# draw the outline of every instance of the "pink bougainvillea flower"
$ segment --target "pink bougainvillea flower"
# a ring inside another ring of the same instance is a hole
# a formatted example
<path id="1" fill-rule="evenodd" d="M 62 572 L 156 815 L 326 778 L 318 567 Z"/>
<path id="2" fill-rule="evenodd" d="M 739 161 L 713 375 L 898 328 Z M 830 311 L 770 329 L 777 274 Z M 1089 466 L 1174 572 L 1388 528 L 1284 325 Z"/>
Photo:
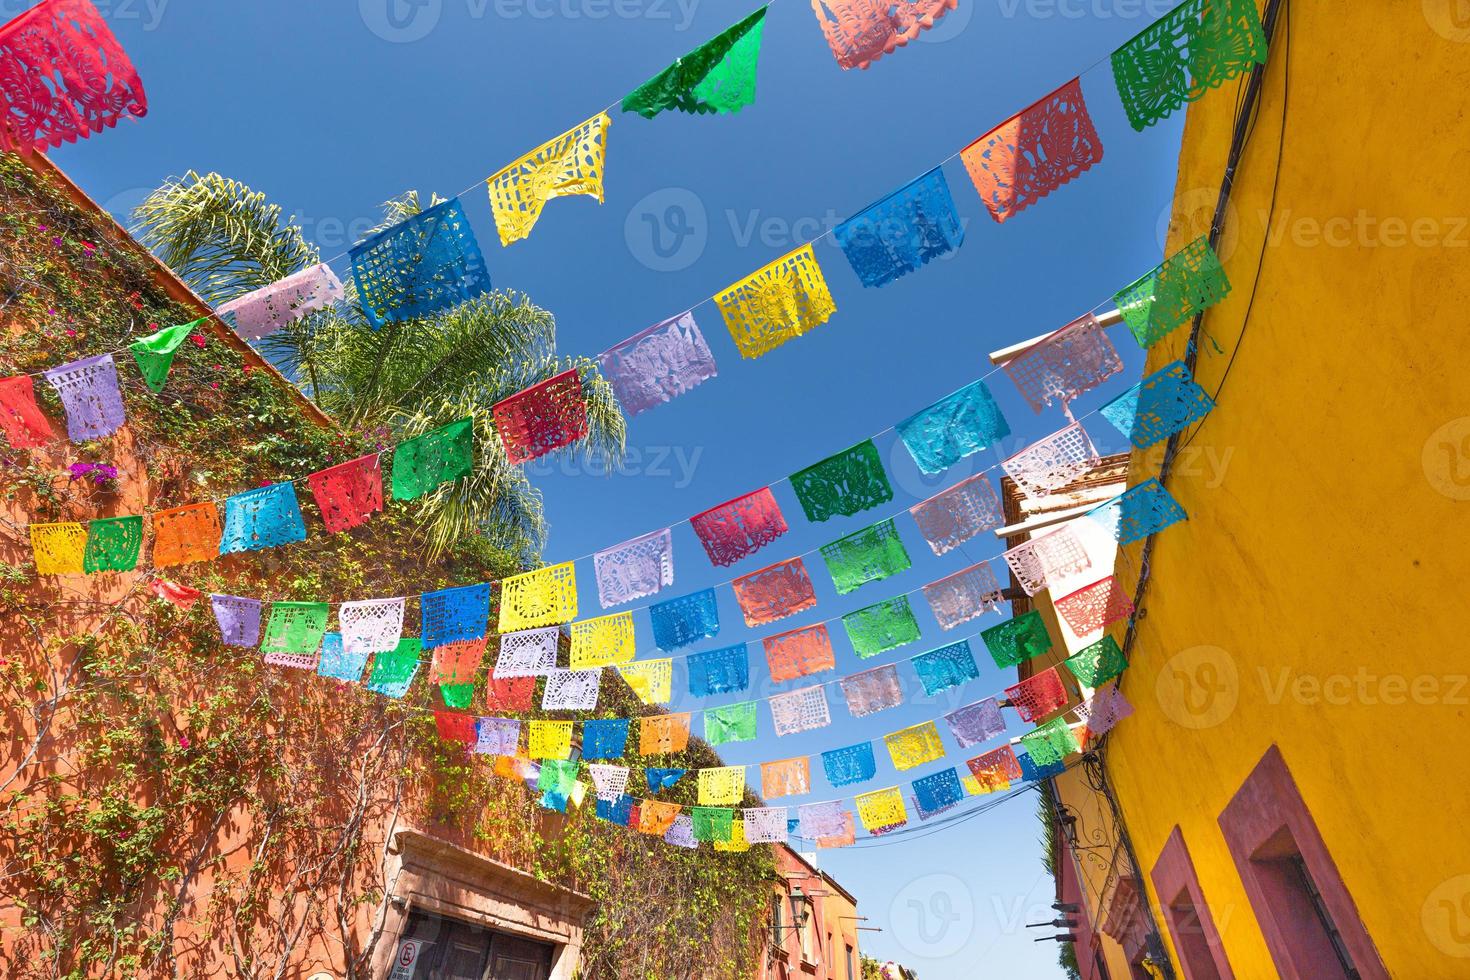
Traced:
<path id="1" fill-rule="evenodd" d="M 195 333 L 189 336 L 190 341 L 195 344 L 195 346 L 201 349 L 205 348 L 207 344 L 207 339 L 203 334 Z"/>

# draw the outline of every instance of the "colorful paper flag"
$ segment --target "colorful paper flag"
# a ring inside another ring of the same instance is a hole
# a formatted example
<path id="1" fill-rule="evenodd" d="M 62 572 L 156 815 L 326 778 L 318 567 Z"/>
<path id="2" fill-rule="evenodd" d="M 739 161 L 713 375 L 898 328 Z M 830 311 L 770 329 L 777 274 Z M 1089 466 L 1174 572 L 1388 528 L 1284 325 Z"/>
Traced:
<path id="1" fill-rule="evenodd" d="M 1054 601 L 1058 613 L 1067 623 L 1077 637 L 1084 637 L 1130 617 L 1133 613 L 1134 606 L 1123 587 L 1114 576 L 1109 576 Z"/>
<path id="2" fill-rule="evenodd" d="M 652 605 L 649 610 L 655 644 L 661 650 L 672 651 L 718 634 L 720 627 L 715 591 L 711 588 Z"/>
<path id="3" fill-rule="evenodd" d="M 1120 545 L 1126 545 L 1142 539 L 1187 518 L 1187 514 L 1157 478 L 1151 478 L 1090 512 L 1086 516 L 1106 529 Z"/>
<path id="4" fill-rule="evenodd" d="M 499 632 L 504 633 L 520 631 L 538 627 L 568 623 L 577 618 L 577 594 L 574 562 L 567 562 L 506 578 L 501 583 Z"/>
<path id="5" fill-rule="evenodd" d="M 1080 746 L 1065 719 L 1059 717 L 1020 737 L 1021 744 L 1034 764 L 1041 765 L 1049 765 L 1063 762 L 1066 755 L 1080 750 Z"/>
<path id="6" fill-rule="evenodd" d="M 1090 312 L 1066 325 L 1004 363 L 1006 372 L 1033 410 L 1037 412 L 1056 401 L 1066 409 L 1071 400 L 1097 387 L 1123 370 L 1122 361 L 1100 322 Z"/>
<path id="7" fill-rule="evenodd" d="M 355 653 L 346 651 L 341 634 L 328 632 L 324 634 L 317 667 L 317 675 L 343 682 L 358 684 L 361 680 L 370 654 L 365 652 Z M 256 610 L 256 632 L 259 627 L 259 610 Z"/>
<path id="8" fill-rule="evenodd" d="M 266 654 L 281 654 L 313 657 L 313 668 L 315 664 L 314 657 L 321 645 L 329 614 L 329 604 L 321 602 L 273 602 L 260 651 Z"/>
<path id="9" fill-rule="evenodd" d="M 1045 496 L 1084 476 L 1097 465 L 1099 457 L 1090 439 L 1081 425 L 1075 422 L 1028 446 L 1002 462 L 1002 468 L 1029 497 L 1036 498 Z"/>
<path id="10" fill-rule="evenodd" d="M 287 324 L 309 313 L 326 307 L 344 298 L 344 287 L 327 264 L 317 264 L 218 306 L 217 311 L 221 316 L 233 313 L 236 333 L 245 340 L 259 340 L 277 331 Z"/>
<path id="11" fill-rule="evenodd" d="M 241 647 L 254 647 L 259 644 L 262 615 L 262 603 L 256 599 L 216 594 L 211 596 L 211 606 L 221 634 L 221 642 L 227 645 Z"/>
<path id="12" fill-rule="evenodd" d="M 383 511 L 383 489 L 380 454 L 374 453 L 308 475 L 308 483 L 329 533 L 338 533 L 362 525 L 371 515 Z"/>
<path id="13" fill-rule="evenodd" d="M 870 832 L 894 828 L 907 823 L 907 813 L 899 787 L 891 787 L 858 795 L 855 800 L 859 818 L 864 828 Z"/>
<path id="14" fill-rule="evenodd" d="M 795 558 L 765 568 L 733 580 L 732 587 L 748 628 L 766 625 L 813 607 L 817 601 L 811 581 L 801 558 Z"/>
<path id="15" fill-rule="evenodd" d="M 115 518 L 95 519 L 89 523 L 84 559 L 84 569 L 88 574 L 107 571 L 131 571 L 137 566 L 141 549 L 143 532 L 143 518 L 139 516 L 124 516 Z"/>
<path id="16" fill-rule="evenodd" d="M 639 719 L 640 731 L 640 755 L 647 756 L 683 752 L 687 747 L 690 730 L 690 713 L 685 713 L 648 716 Z"/>
<path id="17" fill-rule="evenodd" d="M 933 552 L 937 555 L 945 554 L 987 530 L 1004 525 L 1003 508 L 986 474 L 982 473 L 971 477 L 910 508 L 910 513 Z"/>
<path id="18" fill-rule="evenodd" d="M 574 670 L 632 662 L 636 654 L 634 624 L 631 610 L 620 613 L 573 622 L 570 627 L 571 644 L 570 665 Z"/>
<path id="19" fill-rule="evenodd" d="M 499 678 L 534 677 L 543 675 L 557 666 L 557 648 L 560 631 L 558 626 L 501 634 L 499 652 L 492 676 Z"/>
<path id="20" fill-rule="evenodd" d="M 178 348 L 192 331 L 207 322 L 205 317 L 191 322 L 167 327 L 131 343 L 129 347 L 146 385 L 156 394 L 162 391 Z"/>
<path id="21" fill-rule="evenodd" d="M 512 718 L 479 717 L 476 724 L 476 738 L 474 750 L 477 754 L 504 756 L 512 756 L 517 753 L 521 728 L 521 720 Z"/>
<path id="22" fill-rule="evenodd" d="M 800 756 L 761 764 L 761 795 L 767 799 L 793 795 L 804 795 L 810 792 L 810 759 L 806 756 Z"/>
<path id="23" fill-rule="evenodd" d="M 152 565 L 158 568 L 214 559 L 221 553 L 220 546 L 222 531 L 218 508 L 213 502 L 204 502 L 156 512 L 151 515 L 153 544 L 152 551 Z"/>
<path id="24" fill-rule="evenodd" d="M 749 683 L 748 647 L 744 642 L 733 646 L 687 655 L 688 693 L 694 697 L 706 697 L 711 695 L 744 691 Z"/>
<path id="25" fill-rule="evenodd" d="M 961 749 L 986 742 L 991 738 L 1004 733 L 1006 726 L 1001 714 L 999 705 L 994 698 L 987 698 L 962 707 L 943 716 Z"/>
<path id="26" fill-rule="evenodd" d="M 403 638 L 392 652 L 377 653 L 373 659 L 373 666 L 366 685 L 368 689 L 395 698 L 402 698 L 411 685 L 416 674 L 422 647 L 418 638 Z"/>
<path id="27" fill-rule="evenodd" d="M 88 534 L 83 524 L 72 522 L 32 524 L 28 528 L 37 575 L 83 574 L 85 570 L 85 558 Z"/>
<path id="28" fill-rule="evenodd" d="M 967 765 L 984 792 L 1004 791 L 1013 782 L 1019 781 L 1023 775 L 1013 750 L 1009 745 L 1005 745 L 968 761 Z"/>
<path id="29" fill-rule="evenodd" d="M 703 382 L 717 376 L 717 364 L 691 311 L 649 327 L 615 346 L 599 358 L 600 371 L 612 387 L 626 416 L 630 418 L 688 392 Z"/>
<path id="30" fill-rule="evenodd" d="M 698 799 L 700 804 L 712 806 L 738 804 L 743 797 L 745 788 L 745 765 L 700 769 L 698 773 Z"/>
<path id="31" fill-rule="evenodd" d="M 618 666 L 617 670 L 624 681 L 634 693 L 644 704 L 666 704 L 672 699 L 672 657 L 653 660 L 646 660 Z"/>
<path id="32" fill-rule="evenodd" d="M 20 449 L 38 448 L 47 444 L 54 437 L 51 423 L 42 412 L 35 398 L 33 381 L 27 374 L 0 379 L 0 428 L 13 448 Z"/>
<path id="33" fill-rule="evenodd" d="M 853 717 L 864 717 L 903 704 L 903 695 L 896 665 L 886 665 L 850 675 L 839 682 L 850 713 Z"/>
<path id="34" fill-rule="evenodd" d="M 48 382 L 58 394 L 65 410 L 69 440 L 81 442 L 110 435 L 125 423 L 125 414 L 113 359 L 109 353 L 64 364 L 43 372 Z"/>
<path id="35" fill-rule="evenodd" d="M 936 725 L 933 720 L 903 729 L 885 736 L 885 745 L 896 768 L 903 771 L 943 757 L 945 753 Z"/>
<path id="36" fill-rule="evenodd" d="M 911 567 L 911 561 L 892 520 L 887 519 L 823 546 L 820 551 L 839 594 L 845 594 L 867 583 L 888 578 Z"/>
<path id="37" fill-rule="evenodd" d="M 919 36 L 921 31 L 932 27 L 947 11 L 956 9 L 957 0 L 901 0 L 895 3 L 882 0 L 813 0 L 812 6 L 835 58 L 843 69 L 867 68 L 884 54 L 892 52 Z"/>
<path id="38" fill-rule="evenodd" d="M 494 404 L 491 412 L 509 463 L 520 464 L 573 444 L 587 436 L 589 425 L 579 369 L 574 367 L 553 376 Z"/>
<path id="39" fill-rule="evenodd" d="M 600 667 L 586 670 L 571 670 L 555 669 L 548 672 L 543 690 L 542 709 L 547 711 L 560 710 L 591 711 L 597 707 L 602 671 Z"/>
<path id="40" fill-rule="evenodd" d="M 850 516 L 893 500 L 893 491 L 883 467 L 880 456 L 872 440 L 867 440 L 798 472 L 789 479 L 809 522 L 823 522 L 835 516 Z"/>
<path id="41" fill-rule="evenodd" d="M 920 629 L 911 609 L 907 595 L 900 595 L 844 615 L 842 621 L 855 652 L 863 659 L 904 645 L 920 638 Z"/>
<path id="42" fill-rule="evenodd" d="M 532 720 L 528 723 L 529 731 L 528 756 L 532 759 L 567 759 L 570 754 L 573 725 L 571 721 Z"/>
<path id="43" fill-rule="evenodd" d="M 798 806 L 798 823 L 801 837 L 807 840 L 814 841 L 821 838 L 841 835 L 844 830 L 844 816 L 852 816 L 844 808 L 841 801 L 831 801 Z"/>
<path id="44" fill-rule="evenodd" d="M 594 787 L 597 799 L 601 801 L 613 802 L 624 796 L 630 772 L 629 768 L 625 766 L 602 764 L 591 764 L 587 767 Z"/>
<path id="45" fill-rule="evenodd" d="M 924 594 L 934 616 L 942 629 L 949 630 L 992 610 L 998 611 L 1004 599 L 1003 592 L 989 564 L 981 563 L 923 587 Z"/>
<path id="46" fill-rule="evenodd" d="M 788 526 L 770 489 L 764 488 L 695 515 L 690 522 L 714 565 L 727 566 L 758 551 L 787 532 Z"/>
<path id="47" fill-rule="evenodd" d="M 693 114 L 735 112 L 754 101 L 757 69 L 766 8 L 762 8 L 692 51 L 624 97 L 620 108 L 652 119 L 662 111 L 671 109 Z"/>
<path id="48" fill-rule="evenodd" d="M 1011 707 L 1017 711 L 1023 721 L 1037 723 L 1043 718 L 1065 707 L 1068 701 L 1067 692 L 1055 667 L 1050 667 L 1045 670 L 1031 676 L 1005 689 L 1005 697 Z"/>
<path id="49" fill-rule="evenodd" d="M 293 483 L 276 483 L 231 496 L 225 501 L 225 521 L 219 548 L 219 554 L 229 554 L 275 547 L 306 539 L 306 532 Z"/>
<path id="50" fill-rule="evenodd" d="M 376 234 L 351 249 L 349 254 L 361 308 L 374 331 L 385 325 L 433 315 L 489 292 L 493 286 L 476 238 L 457 197 L 428 208 Z"/>
<path id="51" fill-rule="evenodd" d="M 864 287 L 882 287 L 959 248 L 964 238 L 963 227 L 956 211 L 942 168 L 935 168 L 836 226 L 832 234 Z"/>
<path id="52" fill-rule="evenodd" d="M 785 255 L 714 296 L 731 335 L 744 358 L 757 358 L 825 323 L 837 310 L 811 245 L 807 244 Z"/>
<path id="53" fill-rule="evenodd" d="M 787 839 L 787 818 L 788 812 L 786 807 L 743 808 L 742 815 L 745 840 L 750 844 L 761 843 L 784 843 Z"/>
<path id="54" fill-rule="evenodd" d="M 658 593 L 663 588 L 672 585 L 674 580 L 672 540 L 671 530 L 664 528 L 594 554 L 593 559 L 600 604 L 604 609 Z"/>
<path id="55" fill-rule="evenodd" d="M 583 722 L 583 734 L 582 757 L 586 760 L 618 759 L 625 756 L 630 723 L 630 719 L 594 719 Z"/>
<path id="56" fill-rule="evenodd" d="M 353 654 L 377 653 L 395 649 L 401 638 L 405 611 L 405 598 L 394 598 L 363 600 L 344 602 L 338 611 L 338 621 L 345 652 Z"/>
<path id="57" fill-rule="evenodd" d="M 1125 322 L 1141 347 L 1147 349 L 1203 311 L 1224 299 L 1231 291 L 1231 284 L 1207 237 L 1202 236 L 1167 259 L 1151 272 L 1116 294 L 1114 299 Z"/>
<path id="58" fill-rule="evenodd" d="M 968 640 L 963 640 L 926 653 L 914 658 L 913 664 L 927 695 L 931 697 L 945 690 L 963 685 L 978 678 L 978 670 Z"/>
<path id="59" fill-rule="evenodd" d="M 1098 690 L 1088 699 L 1077 706 L 1075 710 L 1077 715 L 1086 725 L 1087 734 L 1089 738 L 1103 734 L 1112 729 L 1118 721 L 1133 714 L 1133 708 L 1115 684 Z"/>
<path id="60" fill-rule="evenodd" d="M 776 735 L 781 736 L 825 727 L 831 722 L 824 686 L 817 685 L 770 697 L 769 703 Z"/>
<path id="61" fill-rule="evenodd" d="M 420 599 L 421 633 L 423 646 L 427 649 L 451 643 L 485 638 L 488 632 L 488 620 L 491 588 L 489 582 L 451 588 L 423 594 Z"/>
<path id="62" fill-rule="evenodd" d="M 431 650 L 430 682 L 445 687 L 472 684 L 479 667 L 484 657 L 487 641 L 482 639 L 460 640 L 434 646 Z"/>
<path id="63" fill-rule="evenodd" d="M 866 781 L 872 778 L 876 772 L 876 761 L 872 743 L 867 741 L 822 753 L 823 768 L 828 781 L 835 787 Z"/>
<path id="64" fill-rule="evenodd" d="M 1049 652 L 1052 648 L 1052 642 L 1040 611 L 1033 609 L 1022 615 L 987 629 L 980 634 L 997 667 L 1004 669 L 1015 666 Z"/>
<path id="65" fill-rule="evenodd" d="M 777 683 L 833 669 L 835 665 L 835 657 L 826 624 L 818 624 L 771 636 L 762 641 L 772 681 Z"/>
<path id="66" fill-rule="evenodd" d="M 441 740 L 461 743 L 467 746 L 475 744 L 478 738 L 477 731 L 477 721 L 476 716 L 456 711 L 444 711 L 437 710 L 433 712 L 438 736 Z"/>
<path id="67" fill-rule="evenodd" d="M 1193 379 L 1188 367 L 1181 361 L 1175 361 L 1149 376 L 1100 409 L 1100 413 L 1138 448 L 1146 449 L 1203 418 L 1214 408 L 1214 401 Z"/>
<path id="68" fill-rule="evenodd" d="M 911 785 L 913 789 L 917 806 L 922 816 L 930 816 L 954 806 L 961 802 L 965 795 L 956 769 L 950 768 L 913 781 Z"/>
<path id="69" fill-rule="evenodd" d="M 602 204 L 607 132 L 611 118 L 604 112 L 534 149 L 487 179 L 490 202 L 502 247 L 529 236 L 545 205 L 551 198 L 579 195 L 593 196 Z"/>
<path id="70" fill-rule="evenodd" d="M 1010 427 L 982 379 L 970 384 L 901 422 L 895 427 L 918 467 L 927 475 L 942 472 L 960 460 L 981 450 L 1010 434 Z"/>
<path id="71" fill-rule="evenodd" d="M 1091 568 L 1091 562 L 1083 543 L 1074 530 L 1066 525 L 1055 530 L 1031 539 L 1005 552 L 1002 556 L 1027 595 L 1033 596 L 1061 578 Z"/>
<path id="72" fill-rule="evenodd" d="M 1095 688 L 1121 674 L 1129 664 L 1115 639 L 1105 634 L 1101 639 L 1085 648 L 1064 662 L 1065 666 L 1082 685 Z"/>
<path id="73" fill-rule="evenodd" d="M 537 678 L 533 676 L 500 678 L 491 677 L 486 681 L 486 710 L 505 712 L 526 712 L 531 709 L 536 689 Z"/>
<path id="74" fill-rule="evenodd" d="M 412 500 L 431 492 L 443 484 L 469 475 L 473 468 L 473 418 L 466 417 L 429 431 L 399 444 L 394 451 L 392 470 L 392 493 L 395 500 Z"/>

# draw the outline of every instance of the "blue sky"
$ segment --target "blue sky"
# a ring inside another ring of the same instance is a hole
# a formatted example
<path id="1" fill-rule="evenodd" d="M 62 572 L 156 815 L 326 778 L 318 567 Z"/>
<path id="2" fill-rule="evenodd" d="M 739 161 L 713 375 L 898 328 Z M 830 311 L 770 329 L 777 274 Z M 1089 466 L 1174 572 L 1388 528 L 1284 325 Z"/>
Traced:
<path id="1" fill-rule="evenodd" d="M 889 426 L 987 371 L 986 353 L 1053 328 L 1100 304 L 1159 260 L 1179 141 L 1178 117 L 1140 135 L 1127 126 L 1104 58 L 1169 6 L 1161 0 L 965 0 L 929 34 L 862 71 L 839 70 L 806 3 L 784 0 L 768 11 L 756 104 L 731 117 L 612 115 L 604 206 L 582 197 L 551 202 L 529 240 L 501 249 L 481 184 L 464 197 L 497 286 L 522 290 L 557 316 L 561 351 L 590 355 L 713 294 L 911 179 L 1093 63 L 1082 84 L 1106 151 L 1098 167 L 1001 227 L 988 218 L 957 159 L 945 167 L 968 236 L 958 253 L 882 289 L 863 289 L 830 238 L 816 247 L 838 309 L 828 324 L 758 360 L 742 361 L 711 304 L 695 311 L 719 363 L 719 378 L 631 422 L 626 471 L 609 477 L 573 458 L 533 465 L 552 527 L 547 561 L 583 556 L 772 482 Z M 142 71 L 151 115 L 53 156 L 95 198 L 120 213 L 168 174 L 215 170 L 248 183 L 296 215 L 327 256 L 338 255 L 377 220 L 377 203 L 410 188 L 452 194 L 597 112 L 672 60 L 750 12 L 752 5 L 676 0 L 374 0 L 320 4 L 265 0 L 228 6 L 167 0 L 98 2 Z M 1057 976 L 1054 947 L 1020 926 L 1044 918 L 1052 883 L 1042 875 L 1032 794 L 966 820 L 820 855 L 822 864 L 859 898 L 865 951 L 915 966 L 924 979 Z M 855 517 L 808 525 L 788 484 L 775 488 L 793 531 L 732 570 L 712 569 L 687 524 L 675 529 L 676 596 L 806 551 L 913 504 L 1065 424 L 1059 409 L 1034 416 L 1002 374 L 990 383 L 1014 430 L 998 454 L 984 453 L 937 477 L 922 477 L 891 430 L 877 439 L 898 496 L 893 503 Z M 725 747 L 730 763 L 758 763 L 874 739 L 1000 690 L 1006 676 L 985 664 L 979 683 L 926 700 L 909 667 L 900 669 L 911 703 L 862 720 L 849 719 L 837 689 L 828 690 L 834 723 L 824 730 L 776 740 L 763 706 L 759 741 Z M 803 626 L 915 588 L 1002 550 L 984 543 L 936 560 L 905 514 L 897 520 L 915 567 L 901 576 L 838 598 L 817 557 L 808 558 L 820 604 L 780 627 Z M 903 659 L 979 630 L 942 633 L 919 601 L 921 642 L 859 662 L 836 624 L 837 676 Z M 729 589 L 721 589 L 722 634 L 699 649 L 751 641 L 754 697 L 771 693 L 756 633 L 745 629 Z M 1126 333 L 1113 329 L 1129 375 L 1077 402 L 1080 417 L 1136 379 L 1143 359 Z M 938 766 L 896 775 L 880 746 L 878 779 L 858 790 L 901 784 Z M 1122 449 L 1122 439 L 1096 416 L 1083 422 L 1101 450 Z M 583 611 L 598 610 L 589 562 L 580 566 Z M 652 653 L 646 614 L 638 614 L 641 657 Z M 813 801 L 840 797 L 817 775 Z M 955 766 L 967 759 L 942 727 Z M 0 0 L 6 18 L 22 4 Z"/>

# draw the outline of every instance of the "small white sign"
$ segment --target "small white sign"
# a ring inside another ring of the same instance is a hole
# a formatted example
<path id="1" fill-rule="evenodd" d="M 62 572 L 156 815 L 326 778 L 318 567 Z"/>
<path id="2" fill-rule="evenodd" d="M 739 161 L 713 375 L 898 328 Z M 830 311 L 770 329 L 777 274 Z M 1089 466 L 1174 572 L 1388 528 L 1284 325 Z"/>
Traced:
<path id="1" fill-rule="evenodd" d="M 416 971 L 419 956 L 424 946 L 429 944 L 419 940 L 403 940 L 400 945 L 394 961 L 393 969 L 389 975 L 389 980 L 412 980 Z"/>

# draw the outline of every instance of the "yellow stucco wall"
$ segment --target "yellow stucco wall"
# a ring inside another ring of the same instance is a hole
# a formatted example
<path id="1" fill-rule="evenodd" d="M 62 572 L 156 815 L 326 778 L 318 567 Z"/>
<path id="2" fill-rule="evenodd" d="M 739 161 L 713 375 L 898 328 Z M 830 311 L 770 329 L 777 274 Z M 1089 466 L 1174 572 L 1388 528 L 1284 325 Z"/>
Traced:
<path id="1" fill-rule="evenodd" d="M 1290 94 L 1276 208 L 1249 327 L 1220 400 L 1168 484 L 1191 518 L 1159 535 L 1138 643 L 1123 688 L 1139 711 L 1114 732 L 1107 759 L 1146 878 L 1173 826 L 1181 827 L 1237 978 L 1274 977 L 1271 960 L 1216 818 L 1271 743 L 1278 744 L 1390 974 L 1419 979 L 1470 976 L 1470 796 L 1464 789 L 1469 660 L 1463 645 L 1470 589 L 1470 328 L 1465 305 L 1470 292 L 1470 23 L 1455 0 L 1368 0 L 1293 3 L 1278 33 L 1259 121 L 1238 176 L 1222 254 L 1235 290 L 1205 317 L 1198 377 L 1213 392 L 1241 335 L 1275 177 L 1289 44 Z M 1235 87 L 1233 83 L 1189 108 L 1168 250 L 1176 250 L 1207 228 L 1227 155 Z M 1150 370 L 1182 356 L 1187 326 L 1153 350 Z M 1157 451 L 1134 457 L 1133 483 L 1157 473 Z M 1136 576 L 1138 544 L 1120 562 L 1121 576 Z"/>

